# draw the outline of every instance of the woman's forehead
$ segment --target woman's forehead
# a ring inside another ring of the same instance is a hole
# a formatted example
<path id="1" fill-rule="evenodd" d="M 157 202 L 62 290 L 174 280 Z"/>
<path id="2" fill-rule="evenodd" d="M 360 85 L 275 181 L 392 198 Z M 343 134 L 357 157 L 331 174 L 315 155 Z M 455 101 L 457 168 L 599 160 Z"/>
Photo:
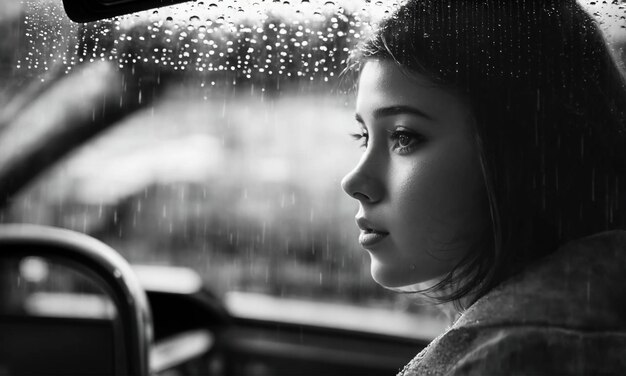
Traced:
<path id="1" fill-rule="evenodd" d="M 393 61 L 384 59 L 373 59 L 366 62 L 363 66 L 359 80 L 356 105 L 356 111 L 358 115 L 366 117 L 378 109 L 393 106 L 410 106 L 419 109 L 434 119 L 443 118 L 452 110 L 466 113 L 468 109 L 464 102 L 450 90 L 437 85 L 425 75 L 415 72 L 408 72 Z"/>

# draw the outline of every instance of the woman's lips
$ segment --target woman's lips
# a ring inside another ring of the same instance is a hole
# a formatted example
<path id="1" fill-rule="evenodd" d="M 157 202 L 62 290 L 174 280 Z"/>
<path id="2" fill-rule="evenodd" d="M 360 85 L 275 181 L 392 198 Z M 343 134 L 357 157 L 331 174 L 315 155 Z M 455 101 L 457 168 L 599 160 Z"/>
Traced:
<path id="1" fill-rule="evenodd" d="M 362 247 L 365 248 L 371 247 L 383 240 L 390 234 L 385 231 L 380 229 L 380 227 L 364 217 L 356 217 L 356 222 L 361 231 L 359 238 L 359 242 Z"/>
<path id="2" fill-rule="evenodd" d="M 385 232 L 380 232 L 372 230 L 361 230 L 358 241 L 363 248 L 367 248 L 371 247 L 385 239 L 389 234 Z"/>

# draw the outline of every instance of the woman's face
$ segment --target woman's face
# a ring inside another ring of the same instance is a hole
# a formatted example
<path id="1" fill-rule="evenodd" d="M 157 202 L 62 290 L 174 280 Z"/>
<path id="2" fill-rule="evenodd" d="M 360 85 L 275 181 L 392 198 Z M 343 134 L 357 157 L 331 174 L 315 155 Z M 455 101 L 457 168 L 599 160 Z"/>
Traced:
<path id="1" fill-rule="evenodd" d="M 360 130 L 356 136 L 363 142 L 364 152 L 357 166 L 343 178 L 342 188 L 360 203 L 356 219 L 360 232 L 359 243 L 370 253 L 372 277 L 380 284 L 387 287 L 400 287 L 430 280 L 446 273 L 471 249 L 477 246 L 489 223 L 488 206 L 469 107 L 462 100 L 445 89 L 437 87 L 424 76 L 405 74 L 395 63 L 385 60 L 369 60 L 361 71 L 356 106 L 356 119 Z"/>

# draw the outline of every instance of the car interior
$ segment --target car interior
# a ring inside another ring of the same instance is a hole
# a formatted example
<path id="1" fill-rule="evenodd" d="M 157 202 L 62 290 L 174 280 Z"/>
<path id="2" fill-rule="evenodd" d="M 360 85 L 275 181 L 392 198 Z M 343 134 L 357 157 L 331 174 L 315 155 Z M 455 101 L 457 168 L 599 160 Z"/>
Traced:
<path id="1" fill-rule="evenodd" d="M 333 328 L 327 328 L 255 318 L 233 317 L 213 294 L 202 286 L 196 274 L 190 270 L 157 270 L 144 265 L 135 270 L 116 252 L 97 240 L 80 233 L 52 227 L 17 225 L 5 225 L 0 228 L 0 243 L 5 282 L 3 287 L 3 310 L 0 321 L 4 344 L 0 353 L 3 369 L 15 374 L 101 375 L 124 374 L 168 374 L 174 370 L 183 374 L 272 375 L 311 374 L 361 375 L 391 372 L 418 348 L 425 345 L 425 341 Z M 74 294 L 30 291 L 26 284 L 20 286 L 16 274 L 36 274 L 42 263 L 61 266 L 73 274 L 73 284 L 82 286 Z M 101 302 L 93 307 L 97 315 L 80 315 L 75 306 L 85 305 L 80 295 L 90 295 Z M 180 274 L 174 284 L 164 284 L 159 273 Z M 45 304 L 55 299 L 65 306 L 51 313 Z"/>
<path id="2" fill-rule="evenodd" d="M 354 77 L 345 69 L 352 48 L 398 5 L 398 1 L 242 0 L 189 1 L 185 0 L 0 0 L 0 69 L 0 375 L 253 375 L 393 375 L 450 324 L 445 310 L 416 303 L 411 294 L 393 294 L 371 281 L 368 260 L 355 243 L 354 205 L 339 193 L 339 180 L 360 153 L 348 134 L 354 121 Z M 626 61 L 625 3 L 585 2 L 601 20 L 618 60 Z M 311 151 L 322 144 L 324 153 Z"/>

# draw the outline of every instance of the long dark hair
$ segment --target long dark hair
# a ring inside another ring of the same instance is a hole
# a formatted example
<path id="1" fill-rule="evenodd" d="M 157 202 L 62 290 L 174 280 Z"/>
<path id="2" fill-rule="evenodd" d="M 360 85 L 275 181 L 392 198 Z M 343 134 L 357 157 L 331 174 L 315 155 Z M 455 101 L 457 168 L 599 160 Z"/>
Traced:
<path id="1" fill-rule="evenodd" d="M 470 253 L 431 291 L 447 292 L 436 296 L 441 301 L 456 301 L 469 296 L 476 300 L 505 279 L 518 272 L 530 263 L 554 251 L 565 242 L 597 232 L 624 227 L 626 218 L 626 140 L 626 84 L 594 20 L 573 0 L 411 0 L 382 22 L 378 30 L 358 48 L 351 61 L 355 70 L 369 59 L 391 59 L 408 72 L 425 74 L 438 84 L 456 91 L 466 98 L 472 107 L 492 219 L 492 229 L 488 245 Z"/>

